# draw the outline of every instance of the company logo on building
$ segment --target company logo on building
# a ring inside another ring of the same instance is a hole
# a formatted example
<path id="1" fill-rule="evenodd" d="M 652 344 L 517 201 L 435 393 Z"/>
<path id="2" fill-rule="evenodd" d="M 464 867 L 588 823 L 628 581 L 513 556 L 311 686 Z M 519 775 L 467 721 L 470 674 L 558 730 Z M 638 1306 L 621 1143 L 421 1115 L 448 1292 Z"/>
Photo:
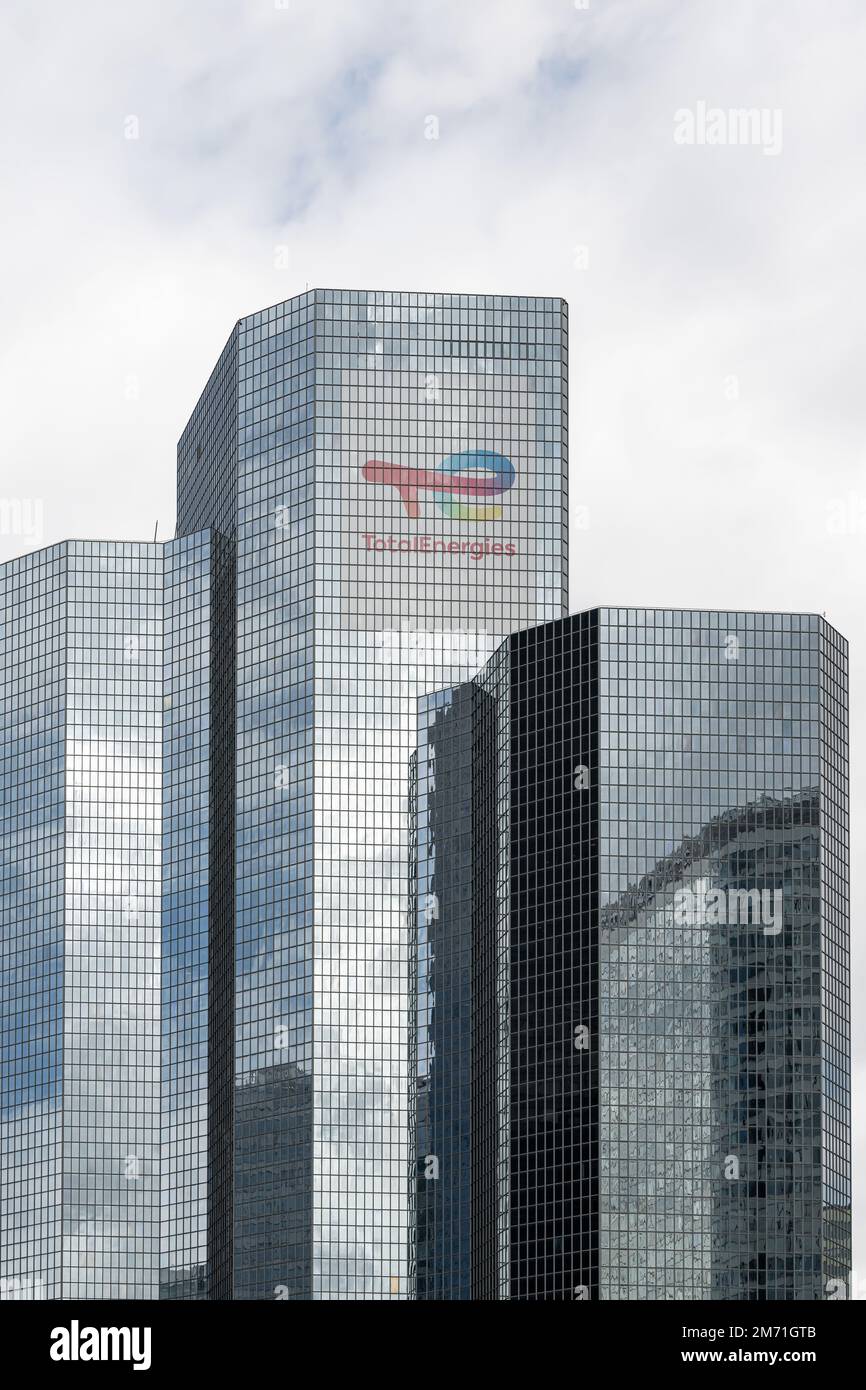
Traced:
<path id="1" fill-rule="evenodd" d="M 486 450 L 471 450 L 450 455 L 435 469 L 412 468 L 377 460 L 369 460 L 361 470 L 365 481 L 393 487 L 399 494 L 407 516 L 414 519 L 420 515 L 419 496 L 422 492 L 432 492 L 442 513 L 451 520 L 470 521 L 496 521 L 502 516 L 502 506 L 479 500 L 501 495 L 513 486 L 516 476 L 515 468 L 509 459 L 497 452 Z"/>

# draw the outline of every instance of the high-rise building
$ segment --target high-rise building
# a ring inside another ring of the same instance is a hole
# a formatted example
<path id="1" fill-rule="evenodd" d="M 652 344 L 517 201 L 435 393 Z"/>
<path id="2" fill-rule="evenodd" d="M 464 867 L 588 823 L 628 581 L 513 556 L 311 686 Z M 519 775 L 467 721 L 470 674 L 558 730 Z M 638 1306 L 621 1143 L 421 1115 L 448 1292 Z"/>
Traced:
<path id="1" fill-rule="evenodd" d="M 817 615 L 600 608 L 519 633 L 504 642 L 475 680 L 422 700 L 412 782 L 415 963 L 412 1111 L 415 1154 L 413 1280 L 417 1298 L 814 1299 L 839 1296 L 851 1277 L 848 892 L 847 643 Z"/>
<path id="2" fill-rule="evenodd" d="M 419 694 L 469 677 L 509 631 L 561 615 L 566 605 L 567 308 L 561 299 L 316 290 L 238 322 L 180 441 L 178 461 L 178 538 L 164 545 L 68 542 L 0 569 L 4 703 L 2 946 L 3 1271 L 14 1297 L 33 1286 L 51 1296 L 202 1298 L 404 1298 L 408 1292 L 408 769 Z"/>
<path id="3" fill-rule="evenodd" d="M 408 1044 L 407 797 L 418 695 L 469 677 L 510 631 L 562 615 L 566 604 L 567 307 L 558 299 L 326 290 L 310 292 L 239 321 L 179 442 L 178 533 L 214 528 L 236 546 L 235 737 L 225 777 L 234 853 L 224 844 L 222 882 L 231 885 L 235 910 L 210 940 L 207 986 L 190 1006 L 213 1054 L 207 1130 L 170 1142 L 167 1161 L 208 1183 L 208 1235 L 188 1263 L 206 1265 L 210 1296 L 226 1298 L 399 1298 L 407 1296 Z M 163 1273 L 166 1293 L 184 1293 L 174 1261 Z"/>
<path id="4" fill-rule="evenodd" d="M 600 609 L 566 619 L 567 318 L 562 300 L 316 290 L 237 323 L 179 443 L 177 538 L 164 544 L 67 541 L 0 567 L 4 846 L 0 852 L 0 1296 L 68 1298 L 815 1298 L 850 1270 L 850 1102 L 848 1044 L 846 643 L 816 616 Z"/>
<path id="5" fill-rule="evenodd" d="M 160 1261 L 160 969 L 190 995 L 207 931 L 207 901 L 196 884 L 200 863 L 206 862 L 210 815 L 183 745 L 197 739 L 209 722 L 207 694 L 180 677 L 182 665 L 210 666 L 208 622 L 212 537 L 201 536 L 167 544 L 69 541 L 0 566 L 0 681 L 2 685 L 2 840 L 0 878 L 0 1274 L 3 1298 L 145 1298 L 157 1296 Z M 165 1121 L 173 1134 L 178 1126 L 173 1100 L 195 1084 L 190 1068 L 200 1063 L 193 1038 L 179 1067 L 168 1053 Z M 185 910 L 185 944 L 177 955 L 174 928 L 176 907 Z"/>
<path id="6" fill-rule="evenodd" d="M 233 542 L 219 533 L 205 531 L 165 545 L 163 606 L 164 618 L 162 838 L 161 1071 L 161 1204 L 159 1297 L 204 1299 L 209 1296 L 209 1249 L 221 1227 L 219 1213 L 226 1199 L 224 1156 L 229 1145 L 227 1120 L 220 1104 L 232 1060 L 225 1026 L 231 1000 L 214 965 L 231 946 L 234 912 L 234 812 L 233 785 L 235 597 L 235 555 Z"/>

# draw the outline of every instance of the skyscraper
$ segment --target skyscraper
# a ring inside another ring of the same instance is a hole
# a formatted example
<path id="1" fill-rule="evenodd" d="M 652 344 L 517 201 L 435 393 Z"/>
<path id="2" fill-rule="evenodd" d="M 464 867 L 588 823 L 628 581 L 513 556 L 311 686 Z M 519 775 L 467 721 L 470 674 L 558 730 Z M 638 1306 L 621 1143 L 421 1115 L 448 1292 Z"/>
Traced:
<path id="1" fill-rule="evenodd" d="M 234 919 L 211 943 L 208 995 L 197 998 L 199 1024 L 223 1062 L 211 1074 L 209 1134 L 184 1160 L 200 1172 L 211 1164 L 208 1272 L 212 1296 L 247 1298 L 405 1297 L 407 1283 L 407 793 L 418 695 L 471 675 L 509 631 L 560 615 L 566 606 L 566 307 L 560 299 L 315 290 L 243 320 L 235 327 L 179 443 L 178 522 L 180 535 L 213 527 L 237 546 L 237 630 L 234 671 L 236 743 L 231 750 Z M 167 1269 L 166 1288 L 182 1287 Z"/>
<path id="2" fill-rule="evenodd" d="M 0 1170 L 3 1296 L 33 1298 L 144 1298 L 157 1296 L 160 1259 L 160 1024 L 161 958 L 174 978 L 173 910 L 206 854 L 209 821 L 179 742 L 208 722 L 208 701 L 179 677 L 179 661 L 209 664 L 210 536 L 166 544 L 69 541 L 0 566 L 0 679 L 2 683 L 2 849 L 0 853 Z M 197 921 L 206 941 L 207 903 L 190 893 L 187 926 Z M 198 818 L 179 866 L 176 831 Z M 184 592 L 185 648 L 175 623 L 176 597 Z M 172 1127 L 174 1077 L 169 1058 L 166 1117 Z M 187 930 L 186 965 L 194 972 L 192 933 Z M 184 1061 L 184 1086 L 195 1084 Z M 164 820 L 163 781 L 170 788 Z"/>
<path id="3" fill-rule="evenodd" d="M 837 1294 L 850 1278 L 850 1124 L 848 926 L 847 643 L 816 615 L 597 609 L 513 635 L 471 683 L 423 699 L 412 787 L 415 948 L 413 1130 L 416 1151 L 413 1279 L 418 1298 L 599 1299 L 816 1299 Z"/>
<path id="4" fill-rule="evenodd" d="M 847 646 L 826 622 L 809 615 L 598 609 L 566 619 L 567 310 L 561 300 L 316 290 L 237 323 L 178 445 L 178 537 L 165 544 L 68 541 L 0 567 L 4 838 L 0 879 L 1 1296 L 200 1299 L 419 1298 L 816 1298 L 850 1271 L 850 1127 L 847 881 Z"/>
<path id="5" fill-rule="evenodd" d="M 561 299 L 316 290 L 238 322 L 183 434 L 178 453 L 178 538 L 164 545 L 68 542 L 3 566 L 4 791 L 2 1044 L 4 1274 L 15 1297 L 31 1287 L 50 1296 L 205 1298 L 402 1298 L 407 1296 L 408 770 L 419 694 L 468 677 L 510 630 L 560 615 L 566 604 L 567 312 Z"/>

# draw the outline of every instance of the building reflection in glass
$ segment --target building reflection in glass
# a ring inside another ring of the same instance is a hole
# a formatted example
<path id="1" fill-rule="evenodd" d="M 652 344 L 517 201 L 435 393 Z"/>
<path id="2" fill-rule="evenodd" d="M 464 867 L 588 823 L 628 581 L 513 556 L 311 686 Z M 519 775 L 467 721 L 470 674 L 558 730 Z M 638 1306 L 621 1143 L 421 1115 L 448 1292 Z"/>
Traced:
<path id="1" fill-rule="evenodd" d="M 838 1295 L 850 1279 L 850 1125 L 847 876 L 847 648 L 843 638 L 814 616 L 600 608 L 509 638 L 472 683 L 421 702 L 419 747 L 413 766 L 413 870 L 416 973 L 414 1273 L 418 1298 L 812 1299 Z"/>

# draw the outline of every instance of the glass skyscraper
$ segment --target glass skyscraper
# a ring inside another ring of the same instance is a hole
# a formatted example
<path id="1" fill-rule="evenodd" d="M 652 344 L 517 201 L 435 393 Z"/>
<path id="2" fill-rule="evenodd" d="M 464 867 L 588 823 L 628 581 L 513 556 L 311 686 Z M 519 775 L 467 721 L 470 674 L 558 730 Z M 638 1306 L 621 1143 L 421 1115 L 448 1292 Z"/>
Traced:
<path id="1" fill-rule="evenodd" d="M 408 769 L 419 694 L 469 677 L 510 630 L 562 615 L 566 605 L 567 311 L 561 299 L 315 290 L 237 323 L 178 445 L 178 537 L 168 544 L 68 543 L 3 566 L 4 793 L 2 1038 L 4 1276 L 15 1297 L 33 1285 L 48 1296 L 203 1298 L 406 1298 L 408 1291 Z"/>
<path id="2" fill-rule="evenodd" d="M 157 1296 L 160 1234 L 160 1023 L 163 860 L 162 778 L 172 759 L 164 760 L 165 575 L 190 546 L 68 541 L 0 567 L 0 637 L 3 729 L 2 866 L 0 881 L 0 1094 L 2 1098 L 2 1269 L 5 1297 L 134 1298 Z"/>
<path id="3" fill-rule="evenodd" d="M 205 1295 L 209 1211 L 208 1134 L 208 1088 L 221 1060 L 207 1032 L 211 941 L 224 933 L 231 908 L 231 863 L 225 750 L 232 737 L 233 552 L 220 536 L 206 533 L 163 544 L 69 541 L 0 566 L 0 636 L 3 744 L 3 839 L 0 881 L 0 1233 L 0 1293 L 6 1298 L 144 1298 Z"/>
<path id="4" fill-rule="evenodd" d="M 237 544 L 234 925 L 212 954 L 210 998 L 223 1001 L 205 1029 L 232 1062 L 214 1077 L 211 1104 L 224 1116 L 210 1143 L 225 1143 L 224 1198 L 212 1213 L 212 1293 L 241 1298 L 397 1298 L 407 1296 L 408 1045 L 407 794 L 418 695 L 472 674 L 507 632 L 563 613 L 565 606 L 567 308 L 557 299 L 316 290 L 244 319 L 236 327 L 183 434 L 179 450 L 179 533 L 214 527 Z"/>
<path id="5" fill-rule="evenodd" d="M 232 1058 L 225 1051 L 229 998 L 215 969 L 230 946 L 233 930 L 233 770 L 231 753 L 234 737 L 234 546 L 225 536 L 206 531 L 166 544 L 163 574 L 164 651 L 162 701 L 162 788 L 161 1207 L 159 1297 L 205 1299 L 209 1292 L 209 1250 L 220 1228 L 219 1214 L 226 1199 L 225 1155 L 230 1148 L 224 1098 Z"/>
<path id="6" fill-rule="evenodd" d="M 850 1281 L 850 1114 L 848 900 L 847 643 L 816 615 L 600 608 L 514 635 L 502 645 L 475 680 L 422 700 L 412 782 L 415 964 L 412 1120 L 414 1150 L 413 1285 L 418 1298 L 593 1299 L 821 1299 Z"/>
<path id="7" fill-rule="evenodd" d="M 567 308 L 561 299 L 316 290 L 241 320 L 234 328 L 178 444 L 178 534 L 165 544 L 67 541 L 0 566 L 3 843 L 0 858 L 0 1297 L 219 1299 L 814 1297 L 850 1270 L 847 873 L 846 644 L 814 616 L 599 609 L 566 619 Z M 719 919 L 718 897 L 764 913 L 731 926 Z"/>

